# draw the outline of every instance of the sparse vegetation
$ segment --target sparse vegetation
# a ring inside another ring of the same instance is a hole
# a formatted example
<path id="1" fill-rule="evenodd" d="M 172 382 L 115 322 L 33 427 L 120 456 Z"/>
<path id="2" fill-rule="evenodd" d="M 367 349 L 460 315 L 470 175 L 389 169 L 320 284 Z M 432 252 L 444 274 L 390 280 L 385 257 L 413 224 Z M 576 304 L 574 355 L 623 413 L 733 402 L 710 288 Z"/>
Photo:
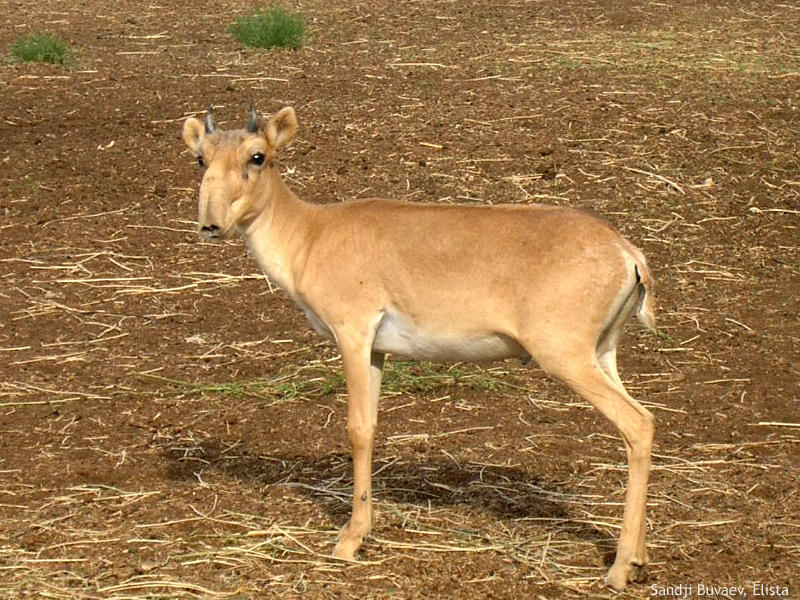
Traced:
<path id="1" fill-rule="evenodd" d="M 382 385 L 383 392 L 410 393 L 428 392 L 451 385 L 459 385 L 474 389 L 494 390 L 506 384 L 503 381 L 494 377 L 490 374 L 479 370 L 472 365 L 468 371 L 458 365 L 445 365 L 419 361 L 390 360 L 386 363 Z"/>
<path id="2" fill-rule="evenodd" d="M 20 62 L 33 62 L 62 65 L 68 62 L 72 54 L 64 42 L 57 37 L 44 32 L 39 32 L 33 34 L 19 37 L 10 45 L 10 54 L 13 61 Z"/>
<path id="3" fill-rule="evenodd" d="M 303 45 L 305 33 L 305 23 L 301 15 L 294 13 L 290 13 L 278 6 L 271 6 L 253 14 L 239 18 L 229 26 L 229 30 L 239 42 L 247 46 L 259 48 L 288 47 L 296 50 Z"/>
<path id="4" fill-rule="evenodd" d="M 346 392 L 344 376 L 339 368 L 322 367 L 316 363 L 279 373 L 272 378 L 220 383 L 193 383 L 151 376 L 160 379 L 187 391 L 268 400 L 271 405 L 299 398 L 318 398 Z M 492 391 L 512 385 L 496 377 L 492 373 L 473 366 L 445 365 L 420 361 L 388 360 L 384 370 L 382 392 L 390 394 L 409 394 L 435 392 L 449 386 L 458 386 L 467 388 Z"/>

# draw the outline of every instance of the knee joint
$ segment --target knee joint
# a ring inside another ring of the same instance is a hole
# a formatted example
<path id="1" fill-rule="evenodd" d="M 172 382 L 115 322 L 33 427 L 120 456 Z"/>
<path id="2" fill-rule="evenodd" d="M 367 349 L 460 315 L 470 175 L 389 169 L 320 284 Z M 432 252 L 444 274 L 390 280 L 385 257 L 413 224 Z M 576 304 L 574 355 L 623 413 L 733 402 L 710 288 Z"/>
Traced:
<path id="1" fill-rule="evenodd" d="M 354 446 L 362 446 L 369 445 L 373 439 L 375 429 L 371 423 L 356 423 L 348 422 L 347 429 L 349 442 Z"/>

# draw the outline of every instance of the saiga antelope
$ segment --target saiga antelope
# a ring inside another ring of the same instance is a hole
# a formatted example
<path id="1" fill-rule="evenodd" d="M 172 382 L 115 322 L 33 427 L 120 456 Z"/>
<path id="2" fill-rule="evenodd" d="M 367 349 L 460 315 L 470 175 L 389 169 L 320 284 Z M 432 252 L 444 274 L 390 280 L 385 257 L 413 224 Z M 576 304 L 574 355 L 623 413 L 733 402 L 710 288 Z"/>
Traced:
<path id="1" fill-rule="evenodd" d="M 607 417 L 621 433 L 629 463 L 629 480 L 616 559 L 605 580 L 612 587 L 621 591 L 646 563 L 646 491 L 654 426 L 654 417 L 625 391 L 616 368 L 616 345 L 626 322 L 633 313 L 650 329 L 654 328 L 652 279 L 642 253 L 603 220 L 578 210 L 543 205 L 447 206 L 376 199 L 320 206 L 302 201 L 283 184 L 274 161 L 277 152 L 292 140 L 298 127 L 294 110 L 288 106 L 264 121 L 252 109 L 245 129 L 218 130 L 210 107 L 203 122 L 191 117 L 184 122 L 183 139 L 205 170 L 199 193 L 198 231 L 206 241 L 240 235 L 266 274 L 292 297 L 318 332 L 336 343 L 341 354 L 347 388 L 347 431 L 353 454 L 354 484 L 352 516 L 339 534 L 333 556 L 352 560 L 371 526 L 371 461 L 384 356 L 388 353 L 425 360 L 495 360 L 510 357 L 533 358 L 546 372 L 565 383 Z"/>

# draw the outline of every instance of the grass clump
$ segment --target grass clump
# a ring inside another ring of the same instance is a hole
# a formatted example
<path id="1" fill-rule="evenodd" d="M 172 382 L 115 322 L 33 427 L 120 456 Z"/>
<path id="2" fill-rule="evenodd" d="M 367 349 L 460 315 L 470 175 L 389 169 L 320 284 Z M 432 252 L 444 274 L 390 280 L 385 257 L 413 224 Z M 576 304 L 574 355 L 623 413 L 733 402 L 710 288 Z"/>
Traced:
<path id="1" fill-rule="evenodd" d="M 313 364 L 285 370 L 269 378 L 252 380 L 215 383 L 193 383 L 150 375 L 146 377 L 166 382 L 186 392 L 220 395 L 238 398 L 245 397 L 266 401 L 269 405 L 302 399 L 323 398 L 329 396 L 346 393 L 346 385 L 344 376 L 340 369 Z M 458 365 L 442 365 L 423 361 L 391 360 L 386 363 L 383 376 L 382 392 L 390 394 L 424 394 L 439 393 L 453 386 L 476 390 L 494 391 L 513 386 L 490 372 L 477 369 L 464 370 Z"/>
<path id="2" fill-rule="evenodd" d="M 388 361 L 384 370 L 382 389 L 387 392 L 402 393 L 424 393 L 433 392 L 437 393 L 446 387 L 455 385 L 472 389 L 493 391 L 503 386 L 504 382 L 484 372 L 473 369 L 464 372 L 458 365 L 449 365 L 437 364 L 424 361 L 395 360 Z"/>
<path id="3" fill-rule="evenodd" d="M 275 47 L 288 47 L 296 50 L 302 46 L 305 33 L 305 23 L 301 15 L 290 13 L 278 6 L 270 6 L 265 9 L 250 15 L 241 17 L 229 26 L 229 30 L 239 42 L 247 46 L 267 49 Z"/>
<path id="4" fill-rule="evenodd" d="M 57 37 L 43 32 L 19 37 L 10 45 L 10 53 L 12 60 L 19 62 L 32 62 L 62 65 L 69 60 L 71 53 L 63 41 Z"/>

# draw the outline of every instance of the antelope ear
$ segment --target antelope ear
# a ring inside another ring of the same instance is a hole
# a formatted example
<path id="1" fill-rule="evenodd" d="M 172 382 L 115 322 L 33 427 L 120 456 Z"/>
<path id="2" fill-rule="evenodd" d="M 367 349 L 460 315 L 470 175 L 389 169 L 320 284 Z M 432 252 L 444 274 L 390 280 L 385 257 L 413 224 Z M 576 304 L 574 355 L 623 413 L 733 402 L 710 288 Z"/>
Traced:
<path id="1" fill-rule="evenodd" d="M 205 127 L 203 123 L 194 117 L 189 117 L 184 123 L 182 134 L 185 142 L 191 151 L 196 154 L 199 154 L 205 135 Z"/>
<path id="2" fill-rule="evenodd" d="M 267 124 L 266 133 L 267 140 L 273 150 L 278 151 L 292 140 L 297 130 L 297 121 L 294 109 L 291 107 L 285 107 L 271 116 Z"/>

